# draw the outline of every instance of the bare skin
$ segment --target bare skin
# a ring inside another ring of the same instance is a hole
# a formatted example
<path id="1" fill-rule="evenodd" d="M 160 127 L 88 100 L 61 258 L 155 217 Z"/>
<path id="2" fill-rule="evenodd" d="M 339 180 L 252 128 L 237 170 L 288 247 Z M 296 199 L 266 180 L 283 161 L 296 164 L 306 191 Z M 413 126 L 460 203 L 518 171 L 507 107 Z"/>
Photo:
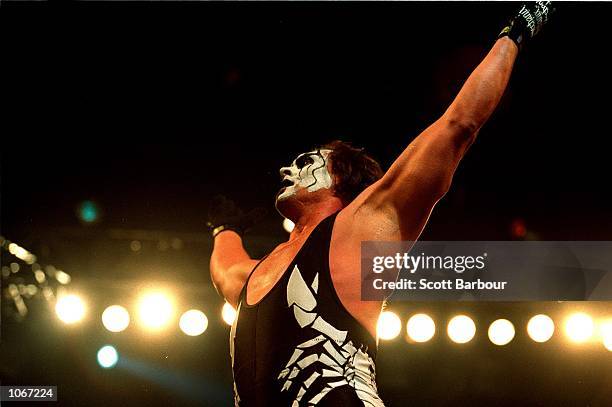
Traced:
<path id="1" fill-rule="evenodd" d="M 366 189 L 352 202 L 346 206 L 326 188 L 311 192 L 304 188 L 300 189 L 290 198 L 277 203 L 277 209 L 297 224 L 288 241 L 276 247 L 251 276 L 247 290 L 247 304 L 254 304 L 260 301 L 281 277 L 316 225 L 328 216 L 339 211 L 332 234 L 329 258 L 329 263 L 334 286 L 342 303 L 353 316 L 375 337 L 377 320 L 381 311 L 382 302 L 360 300 L 360 243 L 366 240 L 397 241 L 418 239 L 435 205 L 449 190 L 453 175 L 460 161 L 499 102 L 506 88 L 518 51 L 516 43 L 504 36 L 496 42 L 490 52 L 472 73 L 446 112 L 409 144 L 381 179 Z M 239 296 L 248 275 L 259 261 L 250 258 L 243 246 L 239 235 L 231 231 L 225 231 L 216 236 L 211 260 L 211 275 L 216 288 L 232 306 L 237 307 Z M 330 164 L 327 168 L 333 178 Z"/>

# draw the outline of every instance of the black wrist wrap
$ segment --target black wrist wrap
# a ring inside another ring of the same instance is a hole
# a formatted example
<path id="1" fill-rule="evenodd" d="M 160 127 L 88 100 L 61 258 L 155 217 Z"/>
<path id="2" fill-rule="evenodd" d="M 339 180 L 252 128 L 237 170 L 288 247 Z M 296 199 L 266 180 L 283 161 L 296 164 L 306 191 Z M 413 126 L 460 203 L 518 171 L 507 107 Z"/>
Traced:
<path id="1" fill-rule="evenodd" d="M 523 4 L 518 13 L 500 33 L 497 38 L 508 36 L 521 48 L 526 41 L 534 37 L 548 21 L 553 11 L 552 5 L 550 1 L 538 1 Z"/>
<path id="2" fill-rule="evenodd" d="M 222 225 L 215 227 L 209 227 L 213 238 L 215 237 L 222 232 L 228 230 L 234 231 L 242 237 L 244 233 L 244 230 L 237 226 L 228 224 L 226 225 Z"/>

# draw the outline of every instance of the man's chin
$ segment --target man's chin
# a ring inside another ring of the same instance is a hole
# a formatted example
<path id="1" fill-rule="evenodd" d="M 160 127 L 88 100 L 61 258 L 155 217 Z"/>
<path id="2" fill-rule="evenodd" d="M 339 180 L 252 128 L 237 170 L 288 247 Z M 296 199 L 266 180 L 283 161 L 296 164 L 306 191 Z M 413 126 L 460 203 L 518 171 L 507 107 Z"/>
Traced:
<path id="1" fill-rule="evenodd" d="M 282 188 L 278 193 L 275 199 L 275 206 L 278 212 L 282 215 L 286 217 L 286 213 L 291 206 L 291 199 L 295 194 L 287 194 L 285 188 Z"/>
<path id="2" fill-rule="evenodd" d="M 290 191 L 288 187 L 284 187 L 279 190 L 279 191 L 276 196 L 276 201 L 277 205 L 280 202 L 285 201 L 291 198 L 295 193 L 294 191 Z"/>

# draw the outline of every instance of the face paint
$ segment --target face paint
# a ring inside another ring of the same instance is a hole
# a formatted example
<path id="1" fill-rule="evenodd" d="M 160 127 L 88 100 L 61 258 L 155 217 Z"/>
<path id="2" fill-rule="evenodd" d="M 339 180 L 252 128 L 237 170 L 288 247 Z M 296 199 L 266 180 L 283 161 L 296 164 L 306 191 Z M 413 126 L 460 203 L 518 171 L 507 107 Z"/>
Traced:
<path id="1" fill-rule="evenodd" d="M 331 150 L 323 149 L 302 154 L 297 157 L 289 167 L 284 167 L 280 169 L 280 174 L 283 180 L 283 183 L 287 184 L 277 198 L 277 200 L 284 200 L 296 194 L 299 189 L 305 189 L 309 192 L 313 192 L 323 188 L 330 188 L 332 184 L 332 179 L 327 169 L 327 158 Z"/>

